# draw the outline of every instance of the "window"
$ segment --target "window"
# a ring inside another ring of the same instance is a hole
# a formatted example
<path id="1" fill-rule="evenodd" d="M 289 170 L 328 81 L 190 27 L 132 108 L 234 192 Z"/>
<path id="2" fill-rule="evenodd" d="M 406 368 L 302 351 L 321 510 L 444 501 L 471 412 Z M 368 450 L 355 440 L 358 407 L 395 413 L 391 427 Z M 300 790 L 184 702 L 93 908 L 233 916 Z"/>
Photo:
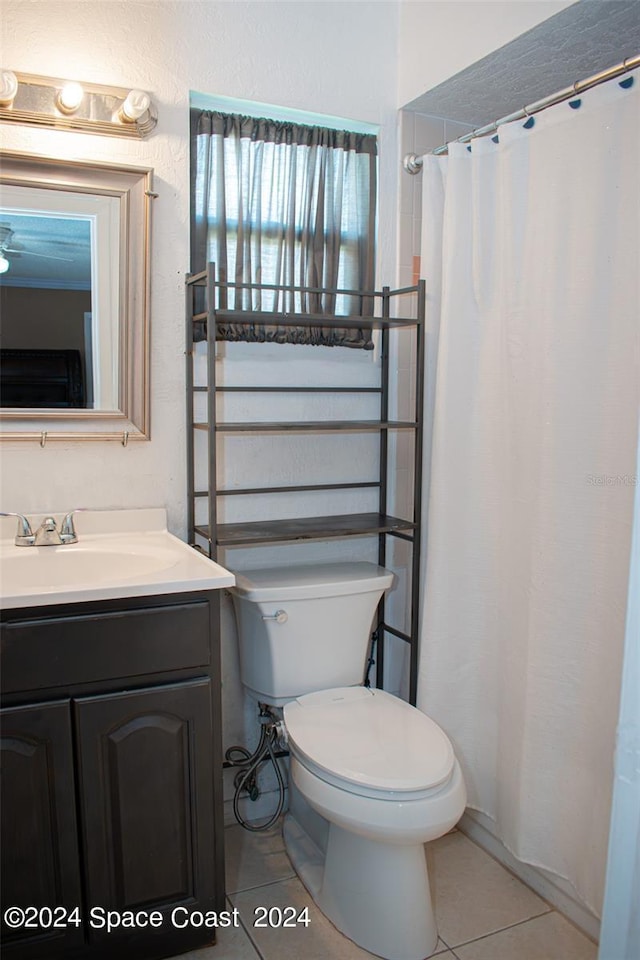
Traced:
<path id="1" fill-rule="evenodd" d="M 278 291 L 230 290 L 227 298 L 223 290 L 218 305 L 229 309 L 314 314 L 364 315 L 371 312 L 371 297 L 295 291 L 296 287 L 369 291 L 374 288 L 376 177 L 376 137 L 366 134 L 202 110 L 192 110 L 192 270 L 202 270 L 208 261 L 215 261 L 218 278 L 235 283 L 275 284 L 286 288 Z M 361 330 L 337 330 L 321 326 L 312 328 L 252 327 L 241 322 L 219 326 L 222 339 L 267 339 L 279 342 L 300 342 L 370 348 L 369 334 Z"/>

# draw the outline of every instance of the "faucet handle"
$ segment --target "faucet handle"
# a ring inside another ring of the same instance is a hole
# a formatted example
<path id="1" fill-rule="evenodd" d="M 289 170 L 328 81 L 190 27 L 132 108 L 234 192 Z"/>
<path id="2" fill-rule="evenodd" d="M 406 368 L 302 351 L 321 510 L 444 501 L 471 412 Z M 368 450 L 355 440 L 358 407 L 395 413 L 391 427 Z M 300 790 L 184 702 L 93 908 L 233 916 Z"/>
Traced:
<path id="1" fill-rule="evenodd" d="M 15 546 L 32 546 L 35 541 L 35 536 L 32 531 L 29 522 L 26 517 L 21 514 L 12 512 L 0 512 L 0 517 L 14 517 L 18 519 L 18 527 L 15 539 Z"/>
<path id="2" fill-rule="evenodd" d="M 75 509 L 66 514 L 63 520 L 60 532 L 60 538 L 63 544 L 71 544 L 76 543 L 78 539 L 74 526 L 73 517 L 75 513 L 84 511 L 88 508 L 75 508 Z"/>

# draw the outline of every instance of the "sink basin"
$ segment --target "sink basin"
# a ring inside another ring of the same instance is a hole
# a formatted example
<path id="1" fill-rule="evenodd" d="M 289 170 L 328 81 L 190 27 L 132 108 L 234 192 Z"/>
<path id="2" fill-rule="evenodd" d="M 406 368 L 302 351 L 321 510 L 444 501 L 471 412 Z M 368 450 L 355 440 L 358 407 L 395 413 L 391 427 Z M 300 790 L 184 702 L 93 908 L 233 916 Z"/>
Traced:
<path id="1" fill-rule="evenodd" d="M 3 591 L 12 592 L 26 585 L 32 588 L 55 588 L 70 585 L 74 586 L 107 584 L 126 579 L 143 577 L 169 568 L 177 562 L 175 554 L 159 545 L 145 548 L 134 544 L 106 544 L 95 546 L 85 546 L 78 544 L 53 547 L 20 548 L 9 555 L 0 555 L 0 582 Z"/>
<path id="2" fill-rule="evenodd" d="M 0 538 L 0 599 L 4 608 L 108 599 L 220 588 L 234 585 L 233 575 L 168 532 L 165 511 L 144 509 L 139 511 L 88 511 L 77 518 L 78 542 L 74 544 L 38 547 L 16 547 L 12 539 Z M 142 529 L 130 529 L 138 524 Z"/>

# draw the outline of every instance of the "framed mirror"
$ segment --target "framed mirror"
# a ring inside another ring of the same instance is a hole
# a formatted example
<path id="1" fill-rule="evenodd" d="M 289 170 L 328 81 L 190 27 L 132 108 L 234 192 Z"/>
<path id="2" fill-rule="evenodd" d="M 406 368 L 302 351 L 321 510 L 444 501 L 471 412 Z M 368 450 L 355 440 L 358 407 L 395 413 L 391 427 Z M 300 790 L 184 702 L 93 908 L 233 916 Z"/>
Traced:
<path id="1" fill-rule="evenodd" d="M 152 169 L 71 161 L 0 151 L 0 438 L 15 440 L 122 440 L 149 439 L 149 319 L 150 207 L 152 196 Z"/>

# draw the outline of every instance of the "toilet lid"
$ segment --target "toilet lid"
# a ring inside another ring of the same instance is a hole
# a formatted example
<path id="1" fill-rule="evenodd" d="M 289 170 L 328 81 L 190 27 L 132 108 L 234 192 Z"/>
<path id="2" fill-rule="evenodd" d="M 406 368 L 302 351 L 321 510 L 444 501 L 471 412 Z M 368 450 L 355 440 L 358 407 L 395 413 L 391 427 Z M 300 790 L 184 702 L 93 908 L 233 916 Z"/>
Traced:
<path id="1" fill-rule="evenodd" d="M 438 725 L 418 709 L 383 691 L 362 687 L 344 687 L 308 694 L 286 704 L 284 708 L 284 719 L 288 737 L 294 750 L 334 777 L 377 790 L 408 792 L 427 790 L 445 782 L 451 775 L 455 759 L 450 741 Z"/>

